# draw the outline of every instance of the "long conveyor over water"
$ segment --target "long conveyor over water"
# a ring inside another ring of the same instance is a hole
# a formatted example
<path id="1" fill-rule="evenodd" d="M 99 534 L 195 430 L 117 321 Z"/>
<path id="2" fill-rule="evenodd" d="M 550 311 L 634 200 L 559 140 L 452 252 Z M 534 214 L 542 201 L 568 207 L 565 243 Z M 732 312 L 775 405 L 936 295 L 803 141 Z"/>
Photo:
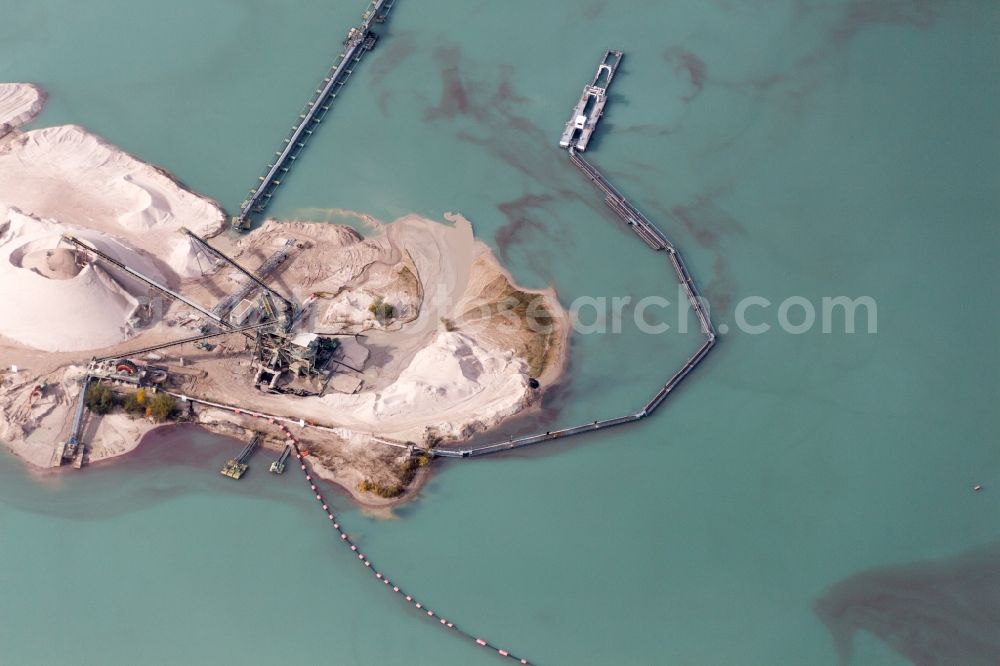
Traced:
<path id="1" fill-rule="evenodd" d="M 240 212 L 232 219 L 232 226 L 242 230 L 249 229 L 252 216 L 263 212 L 284 177 L 289 171 L 292 164 L 299 156 L 316 127 L 323 119 L 356 66 L 367 52 L 373 48 L 377 37 L 370 29 L 373 22 L 383 22 L 395 0 L 372 0 L 363 15 L 363 22 L 357 27 L 351 29 L 344 43 L 344 49 L 300 115 L 298 120 L 284 140 L 281 149 L 275 153 L 275 158 L 241 206 Z"/>

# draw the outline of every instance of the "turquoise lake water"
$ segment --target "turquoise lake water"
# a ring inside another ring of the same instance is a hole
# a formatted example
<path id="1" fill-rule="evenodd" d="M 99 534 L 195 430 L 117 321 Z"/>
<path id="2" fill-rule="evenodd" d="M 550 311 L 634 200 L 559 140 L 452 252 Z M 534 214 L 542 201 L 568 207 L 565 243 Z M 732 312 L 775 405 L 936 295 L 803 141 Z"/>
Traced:
<path id="1" fill-rule="evenodd" d="M 1000 617 L 1000 577 L 964 557 L 975 550 L 1000 563 L 1000 475 L 996 282 L 1000 161 L 999 9 L 988 1 L 571 2 L 399 0 L 378 47 L 361 66 L 271 206 L 273 216 L 327 219 L 336 207 L 381 217 L 461 211 L 524 285 L 556 287 L 566 306 L 579 297 L 677 295 L 670 267 L 621 226 L 556 145 L 562 126 L 605 47 L 627 51 L 589 158 L 675 241 L 712 305 L 715 322 L 735 329 L 733 308 L 745 297 L 762 296 L 775 304 L 751 316 L 776 327 L 765 335 L 732 332 L 654 417 L 634 426 L 518 454 L 442 465 L 419 499 L 390 520 L 371 519 L 338 495 L 340 520 L 380 567 L 449 619 L 539 664 L 837 665 L 835 639 L 813 608 L 821 598 L 829 624 L 854 635 L 852 664 L 997 663 L 989 619 Z M 295 476 L 266 476 L 262 459 L 239 485 L 220 478 L 216 469 L 240 444 L 182 427 L 115 464 L 41 477 L 0 453 L 0 661 L 13 664 L 338 663 L 459 665 L 501 663 L 498 657 L 443 632 L 372 581 L 337 543 Z M 51 96 L 35 126 L 79 123 L 235 210 L 364 9 L 356 2 L 41 0 L 6 4 L 0 24 L 0 81 L 37 81 Z M 642 335 L 630 323 L 620 335 L 575 335 L 566 382 L 548 398 L 543 423 L 569 424 L 637 409 L 699 343 L 695 332 Z M 777 330 L 776 304 L 789 297 L 870 296 L 878 303 L 877 332 L 790 335 Z M 976 581 L 974 599 L 950 593 L 962 581 Z M 862 573 L 860 585 L 837 585 Z"/>

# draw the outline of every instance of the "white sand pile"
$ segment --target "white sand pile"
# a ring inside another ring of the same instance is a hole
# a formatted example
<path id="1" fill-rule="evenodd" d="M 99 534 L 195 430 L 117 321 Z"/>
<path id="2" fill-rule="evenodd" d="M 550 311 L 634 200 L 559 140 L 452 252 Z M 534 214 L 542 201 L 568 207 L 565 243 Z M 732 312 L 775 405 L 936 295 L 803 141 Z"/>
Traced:
<path id="1" fill-rule="evenodd" d="M 118 240 L 96 231 L 74 228 L 24 215 L 17 210 L 0 208 L 0 302 L 0 334 L 30 347 L 47 351 L 72 351 L 102 348 L 128 339 L 133 332 L 129 322 L 138 304 L 137 297 L 146 294 L 145 288 L 136 281 L 94 264 L 60 240 L 61 234 L 68 231 L 109 255 L 156 279 L 164 279 L 150 259 Z"/>
<path id="2" fill-rule="evenodd" d="M 171 248 L 164 260 L 180 278 L 196 278 L 201 277 L 213 271 L 216 266 L 215 260 L 201 247 L 187 235 L 183 235 L 171 242 Z"/>
<path id="3" fill-rule="evenodd" d="M 180 240 L 178 230 L 184 225 L 200 235 L 212 235 L 224 226 L 224 213 L 214 202 L 187 191 L 162 171 L 136 159 L 80 127 L 69 125 L 30 131 L 0 146 L 0 206 L 7 205 L 39 218 L 57 220 L 123 237 L 136 247 L 161 255 L 180 278 L 200 275 L 200 267 L 191 244 Z"/>
<path id="4" fill-rule="evenodd" d="M 219 229 L 223 221 L 223 213 L 212 202 L 185 190 L 161 171 L 132 157 L 78 126 L 68 125 L 31 131 L 26 133 L 0 154 L 0 200 L 40 217 L 58 219 L 70 224 L 84 223 L 103 226 L 109 232 L 108 223 L 115 223 L 126 231 L 138 233 L 153 229 L 174 231 L 185 225 L 197 233 L 211 233 Z"/>
<path id="5" fill-rule="evenodd" d="M 63 247 L 54 249 L 33 249 L 24 253 L 21 259 L 21 267 L 31 270 L 51 280 L 64 280 L 71 279 L 80 273 L 82 268 L 75 251 L 69 248 Z"/>
<path id="6" fill-rule="evenodd" d="M 28 122 L 36 116 L 44 106 L 45 94 L 40 88 L 34 85 L 25 83 L 0 83 L 0 136 L 4 133 L 3 126 L 17 127 Z"/>
<path id="7" fill-rule="evenodd" d="M 440 332 L 431 345 L 418 352 L 396 380 L 382 391 L 351 396 L 329 395 L 321 399 L 340 422 L 354 421 L 355 426 L 417 441 L 422 438 L 428 426 L 443 435 L 464 436 L 491 426 L 522 409 L 529 402 L 528 372 L 525 362 L 509 353 L 492 353 L 461 332 Z"/>

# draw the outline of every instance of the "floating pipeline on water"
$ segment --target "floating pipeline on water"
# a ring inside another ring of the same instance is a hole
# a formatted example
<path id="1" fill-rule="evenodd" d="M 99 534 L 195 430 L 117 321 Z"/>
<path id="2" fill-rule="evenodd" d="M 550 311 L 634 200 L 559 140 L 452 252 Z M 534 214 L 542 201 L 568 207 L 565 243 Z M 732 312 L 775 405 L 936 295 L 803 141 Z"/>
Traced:
<path id="1" fill-rule="evenodd" d="M 463 458 L 483 456 L 635 422 L 653 413 L 672 392 L 708 354 L 717 342 L 717 336 L 708 312 L 680 253 L 664 234 L 623 196 L 595 167 L 585 160 L 571 147 L 568 151 L 570 159 L 605 195 L 605 202 L 653 251 L 666 251 L 672 268 L 698 320 L 705 341 L 667 381 L 639 411 L 612 418 L 595 421 L 566 428 L 516 437 L 472 447 L 437 447 L 427 451 L 432 457 Z M 242 413 L 240 409 L 205 400 L 175 394 L 180 398 Z M 415 449 L 405 444 L 393 442 L 379 438 L 380 442 L 393 447 Z M 295 422 L 292 418 L 270 415 L 274 419 Z M 247 414 L 257 416 L 261 414 L 243 410 Z M 313 426 L 332 431 L 331 427 Z"/>
<path id="2" fill-rule="evenodd" d="M 358 563 L 368 570 L 384 588 L 401 597 L 428 619 L 435 621 L 439 626 L 490 650 L 495 650 L 499 656 L 508 658 L 522 665 L 531 663 L 525 658 L 516 656 L 508 650 L 496 646 L 484 639 L 461 629 L 455 624 L 424 605 L 374 566 L 371 561 L 350 538 L 326 502 L 315 481 L 299 445 L 299 440 L 293 436 L 285 422 L 304 427 L 301 423 L 285 417 L 280 417 L 191 398 L 183 396 L 187 399 L 230 411 L 237 415 L 248 416 L 264 420 L 280 429 L 285 438 L 285 445 L 292 447 L 310 493 L 320 505 L 328 519 L 328 524 L 337 531 L 340 541 L 356 555 Z"/>
<path id="3" fill-rule="evenodd" d="M 431 455 L 437 457 L 465 458 L 485 455 L 568 437 L 638 421 L 652 413 L 696 366 L 702 361 L 716 344 L 717 336 L 704 303 L 698 294 L 696 286 L 679 252 L 663 233 L 628 201 L 596 168 L 580 157 L 571 146 L 568 151 L 570 159 L 605 195 L 605 203 L 654 251 L 666 251 L 673 269 L 698 320 L 705 341 L 639 411 L 613 418 L 601 420 L 552 431 L 515 437 L 478 446 L 461 448 L 440 447 L 429 450 Z"/>
<path id="4" fill-rule="evenodd" d="M 677 278 L 684 288 L 698 317 L 706 340 L 639 412 L 554 431 L 512 439 L 469 449 L 433 449 L 431 454 L 458 457 L 478 456 L 637 421 L 652 413 L 694 368 L 705 358 L 716 342 L 716 335 L 708 314 L 697 294 L 696 287 L 679 253 L 670 241 L 650 222 L 624 199 L 596 169 L 581 158 L 570 147 L 569 156 L 605 193 L 610 206 L 651 248 L 657 251 L 666 250 Z M 276 424 L 286 436 L 286 443 L 292 446 L 309 489 L 326 514 L 330 525 L 337 531 L 341 542 L 357 555 L 357 559 L 384 587 L 402 598 L 428 618 L 437 621 L 438 625 L 520 664 L 529 664 L 528 660 L 514 655 L 507 650 L 497 647 L 486 640 L 460 629 L 457 625 L 427 608 L 377 569 L 346 533 L 318 490 L 308 465 L 299 448 L 297 439 L 292 436 L 285 424 L 278 421 Z M 261 418 L 269 418 L 265 415 L 255 415 Z M 271 424 L 276 420 L 269 417 Z"/>
<path id="5" fill-rule="evenodd" d="M 452 632 L 481 646 L 494 651 L 500 656 L 510 659 L 520 664 L 526 665 L 530 663 L 527 659 L 516 656 L 506 649 L 497 647 L 486 640 L 461 629 L 454 623 L 441 616 L 423 604 L 375 567 L 370 560 L 351 539 L 325 501 L 314 480 L 310 469 L 299 447 L 299 443 L 284 424 L 278 423 L 277 425 L 286 437 L 286 444 L 292 447 L 311 494 L 327 516 L 329 525 L 338 533 L 340 542 L 356 555 L 358 563 L 364 567 L 385 589 L 402 598 L 416 610 L 445 630 Z"/>
<path id="6" fill-rule="evenodd" d="M 702 345 L 638 412 L 539 434 L 530 435 L 470 448 L 437 448 L 430 451 L 433 456 L 457 457 L 461 458 L 479 456 L 638 421 L 655 411 L 669 395 L 707 355 L 715 345 L 717 337 L 708 313 L 697 293 L 697 288 L 678 251 L 665 235 L 637 209 L 594 167 L 576 153 L 573 147 L 568 148 L 569 159 L 605 194 L 605 203 L 654 251 L 666 251 L 673 269 L 699 321 L 701 330 L 706 339 Z M 384 588 L 401 597 L 416 610 L 442 627 L 499 655 L 527 666 L 529 661 L 466 631 L 423 605 L 377 569 L 346 533 L 319 490 L 296 439 L 292 435 L 285 422 L 295 423 L 294 419 L 244 410 L 228 405 L 177 395 L 182 398 L 266 420 L 280 428 L 286 438 L 286 445 L 292 448 L 310 491 L 327 516 L 329 524 L 337 531 L 340 541 L 357 556 L 357 560 Z M 391 0 L 373 0 L 372 7 L 392 6 Z M 253 207 L 254 201 L 244 205 L 243 215 Z M 371 18 L 366 14 L 365 32 Z M 394 446 L 407 447 L 396 443 L 385 442 Z M 304 427 L 305 423 L 299 420 L 298 425 Z"/>

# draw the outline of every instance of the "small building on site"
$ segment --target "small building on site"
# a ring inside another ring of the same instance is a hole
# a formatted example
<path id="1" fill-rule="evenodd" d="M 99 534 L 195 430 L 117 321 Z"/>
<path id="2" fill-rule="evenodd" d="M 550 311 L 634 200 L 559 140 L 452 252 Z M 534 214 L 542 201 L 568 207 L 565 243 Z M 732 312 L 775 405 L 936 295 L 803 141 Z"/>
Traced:
<path id="1" fill-rule="evenodd" d="M 251 325 L 257 322 L 260 317 L 260 311 L 257 304 L 247 299 L 243 299 L 231 312 L 229 316 L 230 324 L 237 327 Z"/>

